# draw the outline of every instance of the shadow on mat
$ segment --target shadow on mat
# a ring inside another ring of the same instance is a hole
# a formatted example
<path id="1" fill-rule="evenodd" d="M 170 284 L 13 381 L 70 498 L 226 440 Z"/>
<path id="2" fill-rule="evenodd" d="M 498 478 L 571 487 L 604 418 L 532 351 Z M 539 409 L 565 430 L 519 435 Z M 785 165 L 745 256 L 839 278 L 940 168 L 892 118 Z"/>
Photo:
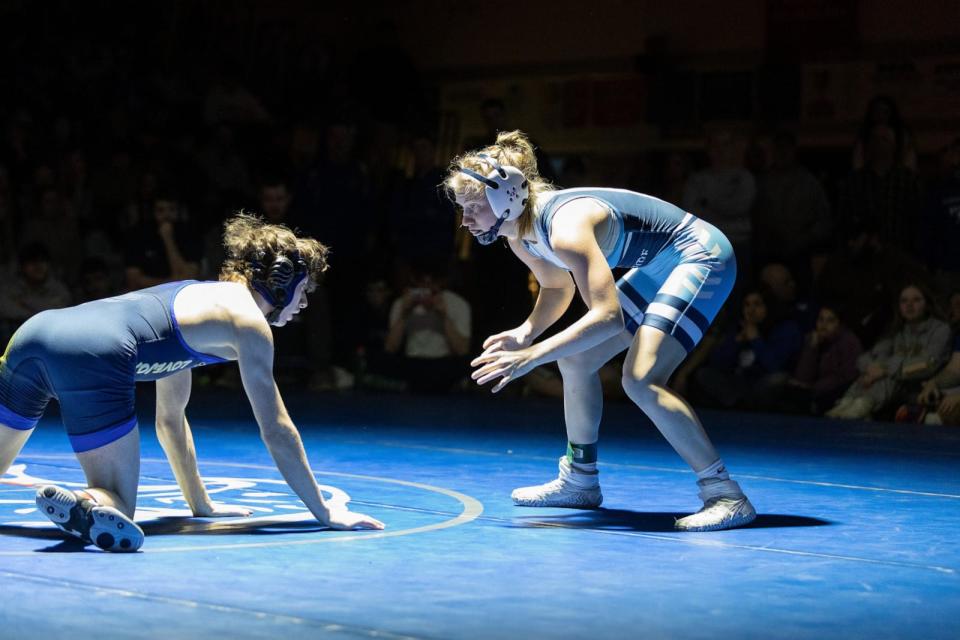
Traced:
<path id="1" fill-rule="evenodd" d="M 68 536 L 57 529 L 50 527 L 39 528 L 13 525 L 0 525 L 0 536 L 8 536 L 50 541 L 51 546 L 35 550 L 39 553 L 70 553 L 83 552 L 90 547 L 78 539 Z"/>
<path id="2" fill-rule="evenodd" d="M 690 514 L 684 513 L 652 512 L 639 512 L 627 510 L 601 508 L 594 510 L 585 510 L 570 514 L 525 516 L 515 517 L 510 527 L 553 527 L 621 531 L 656 532 L 675 532 L 674 524 L 677 519 Z M 829 521 L 811 517 L 775 514 L 759 514 L 755 521 L 742 529 L 822 526 L 834 524 Z"/>
<path id="3" fill-rule="evenodd" d="M 221 520 L 185 517 L 165 517 L 147 522 L 140 523 L 146 536 L 185 534 L 210 535 L 274 535 L 328 531 L 332 530 L 312 519 L 305 521 L 252 521 L 242 518 L 220 519 Z"/>
<path id="4" fill-rule="evenodd" d="M 301 522 L 269 521 L 252 522 L 236 519 L 215 521 L 185 517 L 167 517 L 140 523 L 146 536 L 187 534 L 198 535 L 273 535 L 333 531 L 313 520 Z M 51 546 L 35 550 L 40 553 L 72 553 L 96 549 L 75 538 L 71 537 L 52 527 L 34 527 L 11 525 L 0 525 L 0 537 L 7 536 L 51 541 Z"/>

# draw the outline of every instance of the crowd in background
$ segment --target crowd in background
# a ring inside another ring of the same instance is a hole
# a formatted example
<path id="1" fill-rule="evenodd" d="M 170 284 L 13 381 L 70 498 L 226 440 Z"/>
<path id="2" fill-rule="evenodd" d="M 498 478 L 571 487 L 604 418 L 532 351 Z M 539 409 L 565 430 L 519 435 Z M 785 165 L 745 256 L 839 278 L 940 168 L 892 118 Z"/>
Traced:
<path id="1" fill-rule="evenodd" d="M 100 39 L 49 29 L 2 33 L 0 126 L 0 344 L 30 315 L 180 278 L 216 279 L 223 255 L 219 240 L 223 220 L 239 209 L 251 209 L 274 223 L 287 224 L 332 246 L 331 269 L 298 322 L 276 334 L 280 381 L 317 390 L 360 388 L 438 392 L 474 390 L 467 363 L 487 335 L 521 323 L 536 294 L 536 284 L 503 246 L 463 248 L 454 207 L 439 189 L 448 159 L 438 157 L 436 103 L 385 24 L 378 46 L 345 60 L 329 47 L 287 44 L 282 33 L 267 30 L 245 46 L 242 60 L 215 55 L 206 46 L 201 20 L 173 46 L 150 39 L 150 26 L 133 24 L 122 34 Z M 735 247 L 741 278 L 724 314 L 673 380 L 697 405 L 821 414 L 841 418 L 960 421 L 960 338 L 960 139 L 933 156 L 919 156 L 913 133 L 893 100 L 880 96 L 866 106 L 862 122 L 842 151 L 844 170 L 804 164 L 807 154 L 787 127 L 748 131 L 706 126 L 700 153 L 637 151 L 639 171 L 625 184 L 611 184 L 589 169 L 589 158 L 540 152 L 541 172 L 561 187 L 591 185 L 632 188 L 673 202 L 721 227 Z M 466 148 L 492 142 L 497 130 L 525 125 L 510 120 L 505 104 L 494 97 L 478 105 L 489 131 L 463 143 Z M 545 366 L 508 388 L 517 393 L 559 395 L 558 370 Z M 204 370 L 202 383 L 238 385 L 235 370 L 224 367 Z M 621 394 L 615 363 L 601 373 L 610 396 Z"/>

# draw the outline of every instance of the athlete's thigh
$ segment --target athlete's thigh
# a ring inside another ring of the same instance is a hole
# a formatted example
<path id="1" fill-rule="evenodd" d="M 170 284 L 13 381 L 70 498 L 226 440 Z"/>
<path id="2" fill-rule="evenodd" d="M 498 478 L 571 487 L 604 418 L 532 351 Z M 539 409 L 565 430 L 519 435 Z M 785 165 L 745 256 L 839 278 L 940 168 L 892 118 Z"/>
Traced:
<path id="1" fill-rule="evenodd" d="M 687 356 L 687 351 L 679 340 L 660 329 L 649 325 L 641 325 L 638 330 L 628 350 L 623 369 L 624 375 L 634 379 L 659 384 L 665 384 L 676 369 Z"/>

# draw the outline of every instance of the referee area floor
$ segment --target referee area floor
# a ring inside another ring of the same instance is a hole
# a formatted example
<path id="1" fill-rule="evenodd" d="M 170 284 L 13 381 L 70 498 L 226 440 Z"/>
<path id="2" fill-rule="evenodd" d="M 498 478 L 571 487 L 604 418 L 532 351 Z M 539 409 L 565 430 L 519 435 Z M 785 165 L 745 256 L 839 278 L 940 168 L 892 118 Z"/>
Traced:
<path id="1" fill-rule="evenodd" d="M 283 481 L 264 447 L 243 394 L 199 389 L 188 410 L 203 476 L 215 500 L 254 509 L 251 519 L 191 519 L 152 429 L 151 398 L 144 395 L 140 415 L 143 459 L 137 517 L 148 537 L 140 554 L 107 554 L 66 539 L 35 509 L 32 484 L 50 482 L 81 488 L 82 475 L 57 415 L 45 417 L 0 486 L 0 638 L 280 638 L 960 638 L 960 429 L 840 422 L 758 414 L 703 412 L 707 431 L 761 515 L 748 528 L 712 533 L 674 532 L 673 519 L 699 509 L 694 476 L 635 406 L 617 403 L 606 407 L 599 449 L 604 508 L 593 511 L 516 508 L 509 498 L 512 488 L 552 480 L 565 445 L 561 402 L 478 396 L 421 397 L 381 395 L 292 394 L 286 399 L 326 496 L 386 522 L 386 531 L 332 532 L 319 526 Z"/>

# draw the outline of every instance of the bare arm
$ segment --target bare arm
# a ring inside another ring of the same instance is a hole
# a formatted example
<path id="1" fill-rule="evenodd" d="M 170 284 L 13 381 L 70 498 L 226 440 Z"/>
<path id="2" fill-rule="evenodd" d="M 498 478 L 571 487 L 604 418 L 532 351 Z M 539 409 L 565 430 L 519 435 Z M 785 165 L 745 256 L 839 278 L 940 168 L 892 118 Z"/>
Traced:
<path id="1" fill-rule="evenodd" d="M 509 245 L 516 256 L 530 269 L 540 286 L 537 298 L 533 309 L 526 320 L 518 328 L 526 339 L 520 346 L 527 346 L 563 316 L 572 300 L 576 290 L 573 280 L 568 272 L 544 260 L 530 255 L 518 241 L 510 240 Z M 494 344 L 492 339 L 483 345 L 487 349 Z"/>
<path id="2" fill-rule="evenodd" d="M 537 365 L 542 364 L 584 351 L 599 344 L 623 331 L 624 323 L 612 272 L 595 238 L 594 229 L 607 213 L 591 200 L 581 198 L 558 209 L 553 221 L 552 242 L 554 250 L 569 268 L 588 310 L 582 317 L 562 331 L 534 346 Z"/>
<path id="3" fill-rule="evenodd" d="M 236 340 L 241 378 L 260 429 L 262 438 L 283 477 L 319 522 L 340 529 L 363 528 L 383 528 L 383 524 L 372 518 L 347 511 L 331 512 L 325 502 L 309 465 L 300 435 L 287 412 L 273 377 L 273 341 L 269 326 L 262 316 L 256 317 L 247 316 L 237 319 Z"/>
<path id="4" fill-rule="evenodd" d="M 508 383 L 540 365 L 587 350 L 623 332 L 624 323 L 612 272 L 595 239 L 594 229 L 607 215 L 606 211 L 592 201 L 585 199 L 574 201 L 560 208 L 553 219 L 552 242 L 554 251 L 569 268 L 588 310 L 582 317 L 565 329 L 541 342 L 519 350 L 506 350 L 509 345 L 491 340 L 483 354 L 472 362 L 472 366 L 479 367 L 471 376 L 480 384 L 501 378 L 491 391 L 497 392 Z"/>
<path id="5" fill-rule="evenodd" d="M 251 514 L 247 509 L 216 506 L 210 498 L 198 470 L 196 452 L 191 430 L 185 415 L 185 409 L 191 393 L 192 378 L 189 369 L 156 381 L 157 408 L 156 413 L 156 433 L 185 498 L 195 516 L 241 516 Z"/>

